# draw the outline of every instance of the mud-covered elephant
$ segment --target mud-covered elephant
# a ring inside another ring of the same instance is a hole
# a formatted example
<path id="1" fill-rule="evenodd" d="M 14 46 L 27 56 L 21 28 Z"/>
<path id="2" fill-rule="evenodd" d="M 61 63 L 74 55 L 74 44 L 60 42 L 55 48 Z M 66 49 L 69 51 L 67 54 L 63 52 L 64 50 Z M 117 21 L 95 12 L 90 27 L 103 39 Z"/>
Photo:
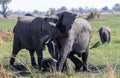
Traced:
<path id="1" fill-rule="evenodd" d="M 91 37 L 91 27 L 89 23 L 85 20 L 81 18 L 75 16 L 77 15 L 69 12 L 63 12 L 58 14 L 57 13 L 58 19 L 59 17 L 58 23 L 55 28 L 56 32 L 52 33 L 48 36 L 53 36 L 48 38 L 52 38 L 56 44 L 57 47 L 60 52 L 58 53 L 60 53 L 58 57 L 58 60 L 56 66 L 57 64 L 57 69 L 60 73 L 62 69 L 64 64 L 66 63 L 67 59 L 67 57 L 71 59 L 71 60 L 75 65 L 76 70 L 79 71 L 80 71 L 82 65 L 83 67 L 83 71 L 88 71 L 88 67 L 87 62 L 89 51 L 89 45 Z M 75 56 L 73 55 L 77 54 L 80 57 L 82 57 L 82 62 Z M 46 36 L 46 35 L 47 34 L 43 35 Z"/>
<path id="2" fill-rule="evenodd" d="M 111 39 L 111 31 L 109 27 L 105 26 L 101 27 L 100 27 L 98 31 L 99 31 L 99 35 L 102 43 L 104 44 L 105 42 L 109 43 Z"/>
<path id="3" fill-rule="evenodd" d="M 14 66 L 12 65 L 14 65 L 15 58 L 17 54 L 21 49 L 25 49 L 29 50 L 30 55 L 31 59 L 31 62 L 32 66 L 36 67 L 37 63 L 36 65 L 34 54 L 34 51 L 36 51 L 38 59 L 38 65 L 40 70 L 40 63 L 43 57 L 42 51 L 44 46 L 45 46 L 45 42 L 47 44 L 48 48 L 49 51 L 53 58 L 56 58 L 53 56 L 55 56 L 53 51 L 54 47 L 53 49 L 54 44 L 51 43 L 53 42 L 48 40 L 49 36 L 50 35 L 52 35 L 49 32 L 52 31 L 54 31 L 53 27 L 55 26 L 55 23 L 57 19 L 58 18 L 54 16 L 50 16 L 46 17 L 45 16 L 41 17 L 34 17 L 28 16 L 24 16 L 22 17 L 18 17 L 18 19 L 13 31 L 14 34 L 13 47 L 12 53 L 10 61 L 10 65 Z M 47 35 L 45 36 L 43 38 L 43 35 Z M 39 41 L 42 40 L 42 42 Z M 48 33 L 50 34 L 45 34 Z M 43 47 L 40 47 L 41 46 Z"/>
<path id="4" fill-rule="evenodd" d="M 45 72 L 54 72 L 55 70 L 57 60 L 56 60 L 52 58 L 44 58 L 41 62 L 41 70 Z"/>

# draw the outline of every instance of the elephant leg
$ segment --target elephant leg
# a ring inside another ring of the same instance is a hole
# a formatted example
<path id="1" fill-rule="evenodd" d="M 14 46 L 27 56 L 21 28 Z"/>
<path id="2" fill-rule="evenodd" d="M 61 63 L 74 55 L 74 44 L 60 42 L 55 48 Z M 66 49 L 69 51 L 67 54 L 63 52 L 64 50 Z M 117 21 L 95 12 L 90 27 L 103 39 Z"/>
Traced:
<path id="1" fill-rule="evenodd" d="M 43 33 L 43 35 L 42 33 L 39 39 L 37 36 L 33 36 L 32 38 L 33 40 L 33 44 L 37 55 L 38 69 L 41 70 L 41 62 L 43 58 L 43 53 L 42 53 L 44 45 L 45 47 L 45 42 L 48 41 L 49 37 L 50 36 L 45 34 L 47 33 Z M 44 37 L 44 35 L 45 35 L 45 36 Z"/>
<path id="2" fill-rule="evenodd" d="M 75 39 L 71 38 L 74 36 L 70 36 L 69 38 L 61 40 L 63 41 L 61 46 L 62 48 L 61 47 L 60 57 L 58 58 L 57 67 L 58 72 L 61 72 L 63 67 L 63 65 L 65 62 L 69 53 L 71 52 L 73 44 L 73 40 Z"/>
<path id="3" fill-rule="evenodd" d="M 89 71 L 88 68 L 87 60 L 88 58 L 88 52 L 84 52 L 83 54 L 82 52 L 82 56 L 83 66 L 83 71 Z"/>
<path id="4" fill-rule="evenodd" d="M 36 49 L 37 56 L 38 60 L 37 58 L 38 62 L 38 69 L 41 70 L 41 62 L 43 59 L 43 55 L 42 50 L 43 52 L 43 46 L 41 49 L 37 50 Z"/>
<path id="5" fill-rule="evenodd" d="M 54 43 L 50 41 L 48 44 L 47 44 L 50 55 L 55 59 L 57 59 L 58 56 L 56 55 L 55 48 L 55 44 Z"/>
<path id="6" fill-rule="evenodd" d="M 10 60 L 10 65 L 14 65 L 16 55 L 17 55 L 20 50 L 21 49 L 15 49 L 17 50 L 13 50 L 12 53 Z"/>
<path id="7" fill-rule="evenodd" d="M 15 59 L 16 56 L 21 49 L 20 47 L 20 43 L 19 39 L 16 38 L 16 36 L 14 36 L 13 49 L 12 54 L 10 60 L 10 65 L 14 65 Z"/>
<path id="8" fill-rule="evenodd" d="M 63 66 L 62 73 L 65 69 L 65 71 L 69 72 L 73 71 L 71 69 L 71 67 L 67 60 L 66 60 Z"/>
<path id="9" fill-rule="evenodd" d="M 62 56 L 62 54 L 59 58 L 56 66 L 57 66 L 57 71 L 61 72 L 63 68 L 63 66 L 65 62 L 67 55 L 67 53 L 65 54 Z"/>
<path id="10" fill-rule="evenodd" d="M 81 61 L 76 57 L 75 57 L 73 52 L 71 52 L 68 57 L 75 65 L 75 71 L 78 72 L 79 72 L 81 68 L 83 65 Z"/>
<path id="11" fill-rule="evenodd" d="M 32 66 L 35 68 L 37 67 L 37 65 L 35 61 L 34 52 L 36 50 L 33 49 L 31 50 L 29 50 L 31 61 Z"/>

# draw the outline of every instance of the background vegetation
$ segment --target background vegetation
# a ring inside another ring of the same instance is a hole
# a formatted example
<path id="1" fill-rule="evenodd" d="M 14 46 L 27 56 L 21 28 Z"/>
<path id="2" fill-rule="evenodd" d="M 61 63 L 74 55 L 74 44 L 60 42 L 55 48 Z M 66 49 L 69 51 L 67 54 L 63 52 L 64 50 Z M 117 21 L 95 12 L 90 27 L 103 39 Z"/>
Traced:
<path id="1" fill-rule="evenodd" d="M 92 27 L 92 36 L 90 44 L 91 47 L 95 42 L 100 40 L 98 33 L 98 29 L 102 26 L 106 25 L 106 26 L 110 27 L 111 31 L 112 31 L 112 35 L 111 42 L 108 44 L 101 45 L 97 48 L 93 49 L 90 49 L 89 57 L 88 61 L 89 67 L 91 70 L 91 72 L 80 72 L 78 73 L 74 72 L 74 64 L 68 59 L 69 61 L 72 65 L 73 70 L 71 74 L 66 72 L 65 72 L 61 75 L 57 75 L 56 72 L 52 73 L 48 73 L 41 72 L 36 69 L 33 68 L 30 63 L 30 58 L 29 54 L 27 50 L 21 50 L 18 54 L 16 58 L 16 60 L 15 64 L 18 65 L 25 65 L 27 69 L 27 70 L 20 71 L 18 70 L 12 70 L 10 67 L 9 62 L 12 49 L 12 44 L 13 39 L 10 39 L 4 40 L 1 36 L 7 32 L 10 32 L 12 33 L 12 30 L 16 23 L 16 18 L 12 18 L 12 20 L 10 19 L 6 19 L 0 18 L 0 36 L 1 40 L 0 41 L 3 40 L 4 44 L 3 42 L 0 46 L 0 78 L 120 78 L 120 41 L 120 34 L 119 36 L 120 30 L 120 14 L 109 14 L 105 15 L 101 15 L 100 19 L 95 21 L 90 21 L 90 23 Z M 48 54 L 47 48 L 44 52 L 44 57 L 50 57 L 49 52 Z M 3 32 L 3 30 L 6 31 L 6 32 Z M 13 36 L 11 37 L 13 38 Z"/>

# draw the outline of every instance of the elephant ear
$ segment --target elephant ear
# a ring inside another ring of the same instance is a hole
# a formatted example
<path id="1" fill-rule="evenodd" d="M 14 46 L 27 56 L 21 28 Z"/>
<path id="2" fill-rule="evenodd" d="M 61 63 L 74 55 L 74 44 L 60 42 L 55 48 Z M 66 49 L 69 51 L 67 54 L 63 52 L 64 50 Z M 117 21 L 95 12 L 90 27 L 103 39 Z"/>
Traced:
<path id="1" fill-rule="evenodd" d="M 69 12 L 64 12 L 57 14 L 57 15 L 59 19 L 59 21 L 57 25 L 57 26 L 60 30 L 62 33 L 67 33 L 71 28 L 74 21 L 76 17 L 76 14 Z"/>

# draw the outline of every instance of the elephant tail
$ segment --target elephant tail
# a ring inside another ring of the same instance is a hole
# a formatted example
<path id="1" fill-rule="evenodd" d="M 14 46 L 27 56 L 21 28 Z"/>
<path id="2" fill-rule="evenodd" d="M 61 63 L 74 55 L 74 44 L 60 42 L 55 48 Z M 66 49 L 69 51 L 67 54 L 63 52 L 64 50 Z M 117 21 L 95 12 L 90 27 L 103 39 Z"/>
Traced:
<path id="1" fill-rule="evenodd" d="M 101 44 L 100 41 L 98 41 L 91 47 L 89 48 L 91 49 L 96 48 Z"/>

